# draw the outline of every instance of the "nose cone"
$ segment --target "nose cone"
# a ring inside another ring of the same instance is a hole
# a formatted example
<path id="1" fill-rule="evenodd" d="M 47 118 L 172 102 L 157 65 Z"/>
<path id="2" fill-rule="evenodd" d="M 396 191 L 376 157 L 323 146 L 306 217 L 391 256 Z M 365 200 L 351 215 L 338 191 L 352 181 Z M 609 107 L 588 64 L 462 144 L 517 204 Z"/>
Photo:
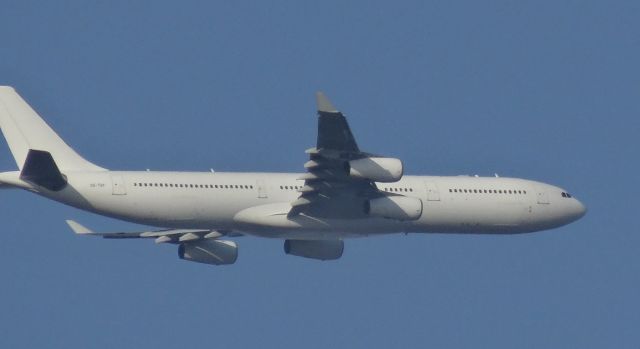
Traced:
<path id="1" fill-rule="evenodd" d="M 574 221 L 579 219 L 585 215 L 587 211 L 586 207 L 583 203 L 576 199 L 572 200 L 574 201 L 573 206 L 571 210 L 571 214 Z"/>

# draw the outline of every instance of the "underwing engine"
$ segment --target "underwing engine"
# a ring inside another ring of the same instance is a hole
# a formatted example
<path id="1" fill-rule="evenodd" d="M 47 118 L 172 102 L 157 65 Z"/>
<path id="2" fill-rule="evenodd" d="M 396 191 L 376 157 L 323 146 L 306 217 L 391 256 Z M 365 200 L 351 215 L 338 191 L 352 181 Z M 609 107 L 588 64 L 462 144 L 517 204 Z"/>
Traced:
<path id="1" fill-rule="evenodd" d="M 285 253 L 297 256 L 314 259 L 323 260 L 334 260 L 341 257 L 344 249 L 344 242 L 341 240 L 285 240 L 284 247 Z"/>
<path id="2" fill-rule="evenodd" d="M 385 196 L 366 201 L 364 209 L 365 213 L 371 216 L 405 221 L 406 220 L 416 220 L 420 218 L 423 210 L 423 205 L 422 200 L 413 197 L 399 196 Z"/>
<path id="3" fill-rule="evenodd" d="M 345 169 L 351 177 L 367 179 L 378 182 L 397 182 L 403 177 L 403 165 L 401 160 L 395 158 L 375 157 L 368 157 L 350 161 L 346 163 Z"/>
<path id="4" fill-rule="evenodd" d="M 180 259 L 195 262 L 216 265 L 226 265 L 233 264 L 237 260 L 238 250 L 237 244 L 233 241 L 221 240 L 205 239 L 203 240 L 199 240 L 181 243 L 179 246 L 178 253 Z"/>

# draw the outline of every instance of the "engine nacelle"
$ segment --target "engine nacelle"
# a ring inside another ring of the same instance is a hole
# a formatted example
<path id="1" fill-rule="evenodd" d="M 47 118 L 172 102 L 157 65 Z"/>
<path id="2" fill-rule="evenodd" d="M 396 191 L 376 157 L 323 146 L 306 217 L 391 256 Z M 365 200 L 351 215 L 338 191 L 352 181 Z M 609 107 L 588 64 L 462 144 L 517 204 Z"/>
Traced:
<path id="1" fill-rule="evenodd" d="M 395 182 L 400 180 L 403 175 L 403 165 L 401 160 L 394 158 L 372 157 L 349 161 L 347 164 L 349 175 L 353 177 L 368 179 L 378 182 Z"/>
<path id="2" fill-rule="evenodd" d="M 225 265 L 232 264 L 237 260 L 238 250 L 237 245 L 234 241 L 219 240 L 205 239 L 182 243 L 179 247 L 178 254 L 180 259 L 201 263 L 217 265 Z"/>
<path id="3" fill-rule="evenodd" d="M 371 216 L 401 220 L 416 220 L 420 218 L 423 208 L 422 200 L 417 198 L 401 196 L 387 196 L 370 200 L 365 202 L 365 212 Z"/>
<path id="4" fill-rule="evenodd" d="M 297 256 L 314 259 L 323 260 L 334 260 L 339 258 L 342 256 L 344 248 L 344 242 L 341 240 L 285 240 L 284 247 L 285 253 Z"/>

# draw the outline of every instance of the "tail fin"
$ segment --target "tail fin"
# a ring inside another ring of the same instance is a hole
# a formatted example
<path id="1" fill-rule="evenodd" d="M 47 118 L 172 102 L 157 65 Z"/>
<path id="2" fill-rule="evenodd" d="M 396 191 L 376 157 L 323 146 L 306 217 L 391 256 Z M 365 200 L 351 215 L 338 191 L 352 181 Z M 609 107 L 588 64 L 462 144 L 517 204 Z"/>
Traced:
<path id="1" fill-rule="evenodd" d="M 18 94 L 11 86 L 0 86 L 0 127 L 20 170 L 22 170 L 30 150 L 41 150 L 50 153 L 61 171 L 100 171 L 105 169 L 91 163 L 80 156 L 59 137 L 45 122 Z"/>

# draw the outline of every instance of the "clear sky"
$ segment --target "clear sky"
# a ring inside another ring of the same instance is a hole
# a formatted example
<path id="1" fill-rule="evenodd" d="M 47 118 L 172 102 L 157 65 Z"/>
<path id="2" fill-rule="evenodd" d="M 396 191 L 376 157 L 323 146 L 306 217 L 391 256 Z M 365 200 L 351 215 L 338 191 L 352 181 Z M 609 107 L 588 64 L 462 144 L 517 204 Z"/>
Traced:
<path id="1" fill-rule="evenodd" d="M 551 231 L 515 236 L 397 235 L 347 241 L 343 259 L 323 263 L 284 255 L 281 241 L 241 237 L 239 262 L 226 268 L 179 261 L 175 246 L 143 241 L 112 241 L 73 236 L 63 220 L 73 218 L 96 230 L 135 230 L 141 227 L 86 213 L 21 191 L 0 191 L 0 348 L 93 348 L 246 347 L 369 348 L 637 348 L 640 342 L 640 235 L 638 231 L 638 135 L 640 131 L 640 6 L 637 1 L 445 1 L 439 2 L 239 1 L 107 1 L 6 1 L 0 7 L 0 84 L 14 85 L 73 147 L 92 161 L 111 169 L 142 170 L 303 171 L 304 150 L 316 143 L 315 90 L 323 90 L 348 117 L 361 149 L 403 158 L 408 174 L 515 176 L 544 181 L 566 188 L 589 207 L 588 215 L 576 223 Z M 0 144 L 0 170 L 17 168 L 5 144 Z"/>

